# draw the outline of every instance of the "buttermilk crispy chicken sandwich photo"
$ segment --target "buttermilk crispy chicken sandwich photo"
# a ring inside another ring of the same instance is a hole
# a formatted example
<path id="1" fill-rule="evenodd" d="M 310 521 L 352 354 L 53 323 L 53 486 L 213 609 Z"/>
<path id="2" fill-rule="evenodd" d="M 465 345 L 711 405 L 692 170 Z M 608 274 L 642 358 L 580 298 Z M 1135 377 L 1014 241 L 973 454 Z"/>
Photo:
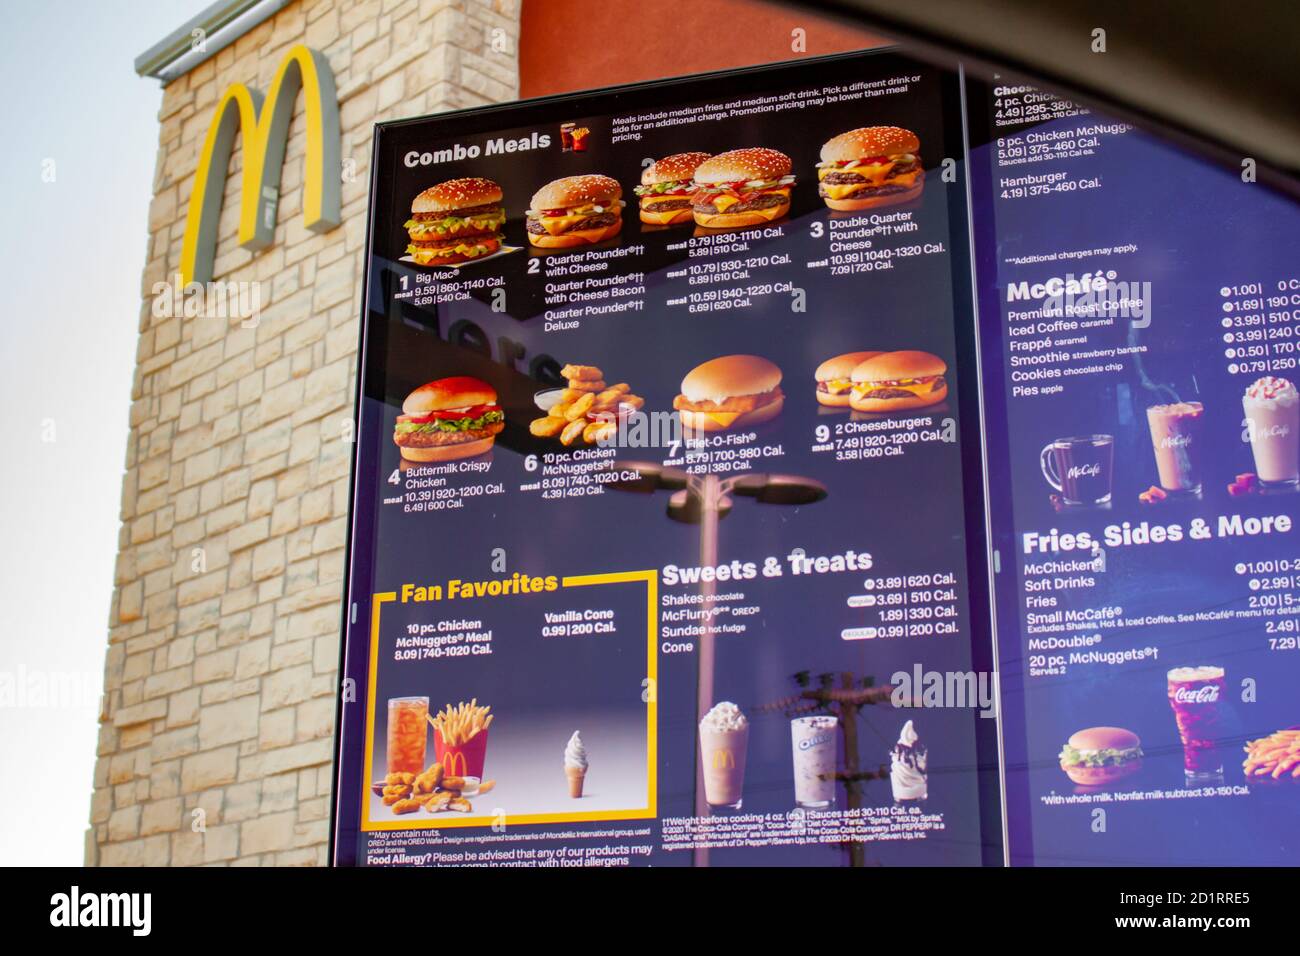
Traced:
<path id="1" fill-rule="evenodd" d="M 491 255 L 502 246 L 501 230 L 506 220 L 501 186 L 485 178 L 472 177 L 450 180 L 424 190 L 412 201 L 412 214 L 405 224 L 410 240 L 406 250 L 417 265 L 452 265 Z"/>
<path id="2" fill-rule="evenodd" d="M 504 413 L 497 403 L 497 392 L 487 383 L 469 376 L 455 376 L 429 382 L 414 390 L 405 400 L 395 425 L 394 442 L 398 445 L 402 458 L 412 462 L 434 462 L 455 460 L 483 454 L 492 448 L 495 438 L 504 428 Z"/>
<path id="3" fill-rule="evenodd" d="M 693 178 L 696 170 L 710 155 L 702 152 L 686 152 L 665 157 L 649 165 L 643 172 L 640 185 L 633 190 L 639 198 L 640 218 L 643 223 L 664 226 L 693 222 L 692 195 L 694 191 Z"/>
<path id="4" fill-rule="evenodd" d="M 681 382 L 681 393 L 674 399 L 674 407 L 679 413 L 684 431 L 696 433 L 756 425 L 776 417 L 783 407 L 784 396 L 780 388 L 782 373 L 776 365 L 764 358 L 752 355 L 729 355 L 710 360 L 692 369 Z"/>
<path id="5" fill-rule="evenodd" d="M 849 407 L 852 385 L 852 372 L 856 367 L 867 360 L 884 353 L 877 351 L 858 351 L 839 355 L 826 360 L 816 370 L 814 376 L 816 383 L 816 398 L 821 405 L 832 407 Z"/>
<path id="6" fill-rule="evenodd" d="M 548 183 L 533 195 L 527 215 L 527 231 L 530 243 L 541 248 L 565 248 L 599 243 L 618 235 L 622 227 L 622 188 L 614 178 L 598 174 L 560 178 Z"/>
<path id="7" fill-rule="evenodd" d="M 851 373 L 850 407 L 861 412 L 890 412 L 926 407 L 943 401 L 948 391 L 945 376 L 947 365 L 940 357 L 922 351 L 895 351 L 876 354 L 854 367 Z"/>
<path id="8" fill-rule="evenodd" d="M 789 213 L 791 189 L 795 182 L 790 157 L 776 150 L 759 147 L 738 149 L 722 153 L 704 161 L 694 171 L 693 213 L 696 225 L 707 228 L 737 228 L 757 225 L 775 220 Z"/>
<path id="9" fill-rule="evenodd" d="M 819 192 L 830 209 L 841 211 L 856 211 L 904 203 L 921 195 L 924 183 L 924 173 L 919 156 L 920 142 L 912 131 L 892 126 L 879 126 L 855 129 L 836 136 L 823 145 L 818 166 Z"/>

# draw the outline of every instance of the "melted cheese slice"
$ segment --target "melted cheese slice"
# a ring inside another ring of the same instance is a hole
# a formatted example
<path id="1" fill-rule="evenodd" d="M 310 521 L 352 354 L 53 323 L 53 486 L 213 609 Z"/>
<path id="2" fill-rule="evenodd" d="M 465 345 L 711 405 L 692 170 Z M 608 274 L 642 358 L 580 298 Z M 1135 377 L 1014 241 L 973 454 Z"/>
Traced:
<path id="1" fill-rule="evenodd" d="M 852 382 L 848 379 L 833 379 L 824 383 L 828 391 L 832 393 L 844 393 L 852 390 Z"/>
<path id="2" fill-rule="evenodd" d="M 828 198 L 837 199 L 845 198 L 865 185 L 878 186 L 887 184 L 908 187 L 913 185 L 922 171 L 919 169 L 886 181 L 884 177 L 893 164 L 882 164 L 877 166 L 864 166 L 851 170 L 867 179 L 869 183 L 828 184 L 822 181 L 821 189 Z"/>
<path id="3" fill-rule="evenodd" d="M 733 412 L 718 412 L 699 412 L 695 413 L 704 415 L 718 424 L 723 427 L 728 427 L 739 417 L 741 413 Z"/>

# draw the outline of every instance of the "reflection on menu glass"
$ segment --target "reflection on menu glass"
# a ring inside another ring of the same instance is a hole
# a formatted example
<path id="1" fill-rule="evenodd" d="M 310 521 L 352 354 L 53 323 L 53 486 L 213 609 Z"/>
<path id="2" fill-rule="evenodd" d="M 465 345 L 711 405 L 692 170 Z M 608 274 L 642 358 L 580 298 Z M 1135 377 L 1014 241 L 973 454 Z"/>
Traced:
<path id="1" fill-rule="evenodd" d="M 1300 304 L 1300 216 L 1295 205 L 1235 169 L 1214 167 L 1130 126 L 1036 88 L 996 83 L 971 87 L 972 194 L 989 450 L 992 529 L 1000 567 L 996 582 L 1009 850 L 1013 864 L 1279 864 L 1293 862 L 1300 831 L 1294 809 L 1300 782 L 1300 540 L 1297 536 L 1300 409 L 1296 391 Z"/>

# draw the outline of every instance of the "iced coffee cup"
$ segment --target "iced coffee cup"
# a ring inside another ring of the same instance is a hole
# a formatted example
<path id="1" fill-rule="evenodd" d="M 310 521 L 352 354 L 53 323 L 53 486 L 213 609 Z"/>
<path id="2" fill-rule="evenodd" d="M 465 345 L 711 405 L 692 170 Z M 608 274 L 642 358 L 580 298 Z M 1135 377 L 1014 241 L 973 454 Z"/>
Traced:
<path id="1" fill-rule="evenodd" d="M 1251 445 L 1257 477 L 1266 489 L 1294 488 L 1300 478 L 1300 397 L 1295 386 L 1286 379 L 1269 376 L 1258 379 L 1247 388 L 1243 401 L 1247 439 Z"/>
<path id="2" fill-rule="evenodd" d="M 743 786 L 749 728 L 747 719 L 733 702 L 719 702 L 705 715 L 699 724 L 700 749 L 706 801 L 710 806 L 738 809 L 742 806 Z"/>
<path id="3" fill-rule="evenodd" d="M 835 802 L 836 787 L 835 776 L 838 751 L 838 718 L 827 715 L 815 715 L 792 719 L 791 728 L 795 798 L 799 806 L 809 808 L 826 808 Z"/>
<path id="4" fill-rule="evenodd" d="M 1160 485 L 1164 491 L 1194 495 L 1200 492 L 1202 485 L 1201 465 L 1203 454 L 1201 434 L 1204 410 L 1200 402 L 1176 402 L 1148 407 L 1147 416 Z"/>

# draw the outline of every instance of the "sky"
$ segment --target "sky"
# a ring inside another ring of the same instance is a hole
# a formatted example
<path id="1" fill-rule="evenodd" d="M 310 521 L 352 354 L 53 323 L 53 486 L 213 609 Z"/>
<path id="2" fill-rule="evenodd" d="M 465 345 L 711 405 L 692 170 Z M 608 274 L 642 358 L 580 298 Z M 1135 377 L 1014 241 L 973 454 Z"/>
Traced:
<path id="1" fill-rule="evenodd" d="M 0 587 L 0 602 L 6 611 L 0 647 L 0 865 L 81 865 L 93 782 L 98 712 L 111 599 L 149 207 L 157 151 L 160 84 L 134 74 L 133 58 L 208 5 L 209 0 L 114 0 L 98 3 L 45 0 L 7 5 L 0 40 L 0 109 L 7 142 L 0 154 L 0 304 Z"/>

